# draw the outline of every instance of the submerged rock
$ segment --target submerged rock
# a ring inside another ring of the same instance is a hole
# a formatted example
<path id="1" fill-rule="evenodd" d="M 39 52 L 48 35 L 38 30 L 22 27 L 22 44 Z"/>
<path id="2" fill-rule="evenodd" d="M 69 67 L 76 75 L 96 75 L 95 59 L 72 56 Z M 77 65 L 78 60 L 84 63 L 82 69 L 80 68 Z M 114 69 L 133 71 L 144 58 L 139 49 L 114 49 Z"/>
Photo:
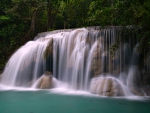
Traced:
<path id="1" fill-rule="evenodd" d="M 37 87 L 38 88 L 43 89 L 47 89 L 52 88 L 52 76 L 51 72 L 46 71 L 44 75 L 42 75 L 42 76 L 38 82 Z"/>
<path id="2" fill-rule="evenodd" d="M 119 80 L 117 80 L 112 77 L 95 77 L 97 78 L 93 78 L 91 81 L 91 85 L 90 89 L 91 93 L 105 96 L 124 96 L 124 92 L 121 85 L 118 81 Z"/>

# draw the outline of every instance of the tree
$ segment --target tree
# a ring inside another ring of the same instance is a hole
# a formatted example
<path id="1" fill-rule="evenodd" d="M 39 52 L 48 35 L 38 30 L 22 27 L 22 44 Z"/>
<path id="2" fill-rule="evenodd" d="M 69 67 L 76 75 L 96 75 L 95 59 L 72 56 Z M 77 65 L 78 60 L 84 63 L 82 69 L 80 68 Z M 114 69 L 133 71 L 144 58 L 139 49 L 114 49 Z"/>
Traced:
<path id="1" fill-rule="evenodd" d="M 53 0 L 47 0 L 47 31 L 53 29 L 53 28 L 55 21 L 56 16 L 58 13 L 61 3 L 61 1 L 59 0 L 51 1 Z"/>

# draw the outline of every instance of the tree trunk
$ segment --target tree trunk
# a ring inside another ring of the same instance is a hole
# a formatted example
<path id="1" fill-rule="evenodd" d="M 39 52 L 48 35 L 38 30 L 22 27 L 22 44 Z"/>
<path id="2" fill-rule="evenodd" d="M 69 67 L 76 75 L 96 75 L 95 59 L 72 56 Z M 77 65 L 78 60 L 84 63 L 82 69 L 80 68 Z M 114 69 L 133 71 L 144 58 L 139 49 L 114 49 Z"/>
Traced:
<path id="1" fill-rule="evenodd" d="M 32 14 L 31 22 L 30 29 L 29 29 L 27 34 L 26 37 L 27 37 L 27 39 L 30 34 L 34 34 L 35 32 L 35 26 L 37 13 L 37 10 L 34 10 Z"/>
<path id="2" fill-rule="evenodd" d="M 51 2 L 52 1 L 48 0 L 47 7 L 47 31 L 48 31 L 53 28 L 53 26 L 55 21 L 54 21 L 58 12 L 60 6 L 60 2 L 59 4 L 56 5 L 58 6 L 53 7 Z"/>

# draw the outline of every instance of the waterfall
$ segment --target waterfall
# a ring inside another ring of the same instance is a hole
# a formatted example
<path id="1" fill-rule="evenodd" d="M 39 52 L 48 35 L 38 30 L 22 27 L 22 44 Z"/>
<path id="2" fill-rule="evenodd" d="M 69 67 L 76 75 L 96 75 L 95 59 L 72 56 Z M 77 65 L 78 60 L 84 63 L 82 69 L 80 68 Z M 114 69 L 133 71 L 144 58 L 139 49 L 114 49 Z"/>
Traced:
<path id="1" fill-rule="evenodd" d="M 45 71 L 50 71 L 53 73 L 53 77 L 62 83 L 61 85 L 56 87 L 61 87 L 62 84 L 68 84 L 69 88 L 90 91 L 97 94 L 108 95 L 108 92 L 112 92 L 109 95 L 113 92 L 104 90 L 107 86 L 104 86 L 105 88 L 102 88 L 102 83 L 108 84 L 108 81 L 112 81 L 110 83 L 115 86 L 116 83 L 123 89 L 124 95 L 129 95 L 133 94 L 130 88 L 130 83 L 134 83 L 133 80 L 137 77 L 134 72 L 138 70 L 138 66 L 133 64 L 138 62 L 136 58 L 138 53 L 134 54 L 134 48 L 138 42 L 134 34 L 127 35 L 121 34 L 121 27 L 110 27 L 102 29 L 98 28 L 91 27 L 87 28 L 83 28 L 68 30 L 64 30 L 42 33 L 37 36 L 34 41 L 27 42 L 27 43 L 15 52 L 9 60 L 5 67 L 5 69 L 2 74 L 1 84 L 8 85 L 8 86 L 31 87 L 42 76 Z M 90 88 L 95 87 L 95 90 Z M 133 69 L 133 65 L 136 67 Z M 114 93 L 115 96 L 118 93 Z M 93 81 L 98 81 L 96 83 Z M 99 89 L 103 89 L 102 91 Z"/>

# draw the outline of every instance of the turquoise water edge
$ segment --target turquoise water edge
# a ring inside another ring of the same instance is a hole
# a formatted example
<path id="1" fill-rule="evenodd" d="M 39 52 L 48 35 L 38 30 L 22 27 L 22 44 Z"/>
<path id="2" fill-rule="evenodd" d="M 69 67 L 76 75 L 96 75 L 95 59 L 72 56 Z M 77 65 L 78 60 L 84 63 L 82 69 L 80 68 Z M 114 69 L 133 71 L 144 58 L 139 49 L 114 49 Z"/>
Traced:
<path id="1" fill-rule="evenodd" d="M 74 95 L 64 94 L 52 93 L 48 91 L 16 91 L 10 90 L 8 91 L 0 91 L 0 113 L 150 113 L 150 100 L 149 98 L 145 98 L 136 100 L 137 99 L 117 98 L 92 96 L 82 95 Z"/>

